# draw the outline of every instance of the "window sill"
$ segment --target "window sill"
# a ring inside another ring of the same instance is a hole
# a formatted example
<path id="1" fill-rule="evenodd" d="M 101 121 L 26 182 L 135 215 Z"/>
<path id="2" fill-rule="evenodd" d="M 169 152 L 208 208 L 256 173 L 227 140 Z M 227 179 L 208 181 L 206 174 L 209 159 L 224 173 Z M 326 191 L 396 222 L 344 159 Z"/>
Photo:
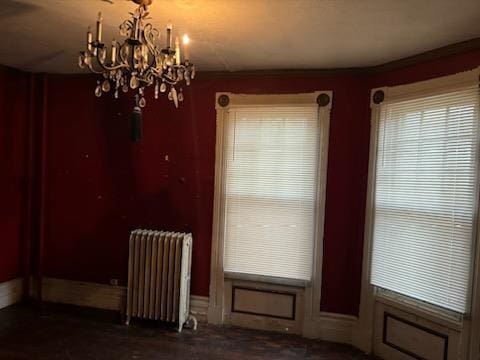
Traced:
<path id="1" fill-rule="evenodd" d="M 293 279 L 278 277 L 260 275 L 250 274 L 231 272 L 224 272 L 224 278 L 231 280 L 239 280 L 256 282 L 294 287 L 301 288 L 306 288 L 310 286 L 310 281 L 297 279 Z"/>
<path id="2" fill-rule="evenodd" d="M 448 310 L 444 310 L 435 306 L 431 306 L 415 299 L 409 298 L 408 297 L 385 290 L 377 289 L 375 296 L 376 301 L 388 306 L 390 306 L 417 316 L 454 330 L 461 331 L 463 327 L 464 319 L 462 315 Z"/>

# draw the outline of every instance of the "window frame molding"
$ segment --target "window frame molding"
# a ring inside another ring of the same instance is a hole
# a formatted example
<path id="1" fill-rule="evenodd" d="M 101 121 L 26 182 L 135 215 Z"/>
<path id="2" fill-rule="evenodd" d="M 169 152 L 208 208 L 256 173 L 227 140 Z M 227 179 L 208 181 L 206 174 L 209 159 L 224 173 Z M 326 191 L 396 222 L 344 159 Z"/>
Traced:
<path id="1" fill-rule="evenodd" d="M 352 333 L 352 344 L 366 352 L 371 353 L 373 349 L 375 308 L 376 303 L 386 303 L 401 310 L 428 320 L 443 324 L 447 329 L 460 330 L 462 341 L 460 352 L 460 359 L 478 360 L 480 356 L 480 347 L 478 343 L 480 336 L 480 212 L 479 185 L 477 181 L 475 218 L 476 222 L 474 226 L 476 230 L 473 247 L 472 262 L 470 309 L 469 316 L 461 320 L 457 319 L 446 311 L 432 311 L 432 307 L 419 300 L 409 298 L 408 304 L 399 297 L 380 294 L 370 282 L 373 238 L 375 187 L 375 180 L 378 146 L 378 130 L 381 113 L 381 106 L 383 102 L 413 99 L 441 92 L 448 92 L 469 85 L 476 84 L 480 87 L 480 66 L 471 70 L 437 78 L 412 83 L 389 87 L 380 87 L 371 89 L 370 98 L 371 117 L 370 122 L 370 138 L 364 237 L 360 306 L 358 322 Z M 384 97 L 376 98 L 377 92 L 383 92 Z M 477 174 L 480 180 L 480 166 Z M 476 158 L 480 158 L 480 151 Z"/>
<path id="2" fill-rule="evenodd" d="M 225 280 L 223 267 L 225 210 L 225 160 L 226 130 L 225 126 L 230 108 L 247 105 L 270 106 L 315 105 L 319 106 L 319 138 L 317 179 L 316 212 L 313 269 L 312 280 L 301 286 L 305 291 L 304 335 L 314 337 L 315 327 L 314 322 L 323 316 L 320 310 L 323 256 L 323 247 L 325 208 L 330 117 L 333 97 L 333 91 L 328 90 L 307 93 L 287 94 L 236 94 L 228 92 L 217 92 L 215 98 L 216 120 L 215 180 L 213 211 L 212 240 L 211 249 L 210 294 L 208 313 L 208 323 L 222 324 L 224 320 L 224 296 Z M 319 103 L 321 93 L 329 96 L 329 102 L 325 105 Z"/>

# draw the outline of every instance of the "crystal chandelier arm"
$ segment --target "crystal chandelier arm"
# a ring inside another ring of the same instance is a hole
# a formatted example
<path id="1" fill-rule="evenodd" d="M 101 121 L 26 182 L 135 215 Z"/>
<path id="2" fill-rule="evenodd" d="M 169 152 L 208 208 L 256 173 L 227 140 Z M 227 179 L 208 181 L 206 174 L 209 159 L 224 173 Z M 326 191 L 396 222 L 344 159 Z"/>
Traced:
<path id="1" fill-rule="evenodd" d="M 128 57 L 130 50 L 129 50 L 130 48 L 127 43 L 123 43 L 125 44 L 121 46 L 119 52 L 119 56 L 122 63 L 127 65 L 129 66 L 128 58 L 125 57 Z M 123 50 L 126 48 L 128 50 L 126 56 L 125 56 L 124 52 L 127 50 Z"/>
<path id="2" fill-rule="evenodd" d="M 128 68 L 129 66 L 128 64 L 124 63 L 117 65 L 113 66 L 109 66 L 101 62 L 99 56 L 100 56 L 99 51 L 97 51 L 96 60 L 97 60 L 96 63 L 105 71 L 112 71 L 117 70 L 123 68 Z"/>
<path id="3" fill-rule="evenodd" d="M 163 72 L 161 77 L 163 81 L 164 80 L 167 83 L 171 85 L 176 85 L 178 82 L 179 81 L 170 77 L 164 73 Z"/>
<path id="4" fill-rule="evenodd" d="M 150 77 L 141 78 L 140 80 L 146 84 L 143 86 L 149 86 L 153 84 L 154 82 L 154 77 L 152 76 L 148 76 Z"/>
<path id="5" fill-rule="evenodd" d="M 142 37 L 144 41 L 144 45 L 146 46 L 147 50 L 151 56 L 149 56 L 148 63 L 148 68 L 151 69 L 153 68 L 156 69 L 160 67 L 163 64 L 158 62 L 161 57 L 161 52 L 155 44 L 159 37 L 159 31 L 155 28 L 154 28 L 152 24 L 148 23 L 144 27 L 142 33 Z M 156 72 L 159 73 L 159 71 Z"/>
<path id="6" fill-rule="evenodd" d="M 119 26 L 120 32 L 120 34 L 123 36 L 127 36 L 131 37 L 132 36 L 133 24 L 132 20 L 126 20 Z"/>
<path id="7" fill-rule="evenodd" d="M 113 71 L 124 68 L 128 68 L 130 66 L 127 64 L 121 64 L 113 66 L 109 66 L 101 63 L 97 61 L 100 66 L 106 71 Z"/>
<path id="8" fill-rule="evenodd" d="M 104 73 L 104 71 L 97 71 L 94 67 L 92 63 L 87 63 L 87 66 L 88 68 L 92 73 L 100 75 Z"/>
<path id="9" fill-rule="evenodd" d="M 159 53 L 160 53 L 155 45 L 156 40 L 158 40 L 160 32 L 149 23 L 148 23 L 144 26 L 143 33 L 143 37 L 147 46 L 152 54 L 155 55 Z"/>
<path id="10" fill-rule="evenodd" d="M 128 63 L 125 63 L 122 58 L 123 63 L 115 66 L 108 66 L 104 64 L 102 64 L 99 58 L 99 54 L 98 50 L 96 55 L 92 56 L 94 54 L 90 53 L 89 52 L 90 55 L 92 60 L 89 61 L 85 61 L 85 63 L 90 71 L 95 74 L 102 74 L 106 71 L 111 72 L 109 71 L 114 71 L 123 68 L 127 68 L 129 67 Z M 98 65 L 101 69 L 100 70 L 96 70 L 94 65 Z M 91 61 L 93 60 L 97 60 L 95 61 Z"/>

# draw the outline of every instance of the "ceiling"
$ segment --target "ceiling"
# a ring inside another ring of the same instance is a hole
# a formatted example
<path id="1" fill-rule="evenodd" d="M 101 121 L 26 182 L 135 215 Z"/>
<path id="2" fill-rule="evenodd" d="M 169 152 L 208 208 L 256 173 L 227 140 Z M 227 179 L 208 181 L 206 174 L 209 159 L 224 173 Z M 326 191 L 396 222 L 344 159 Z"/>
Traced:
<path id="1" fill-rule="evenodd" d="M 162 30 L 170 20 L 178 34 L 189 33 L 191 40 L 191 56 L 199 70 L 228 71 L 274 69 L 311 69 L 357 67 L 377 65 L 480 36 L 480 0 L 154 0 L 150 10 L 154 25 Z M 102 11 L 104 19 L 104 40 L 119 39 L 118 26 L 136 6 L 129 0 L 0 0 L 0 22 L 2 29 L 2 45 L 0 49 L 0 63 L 32 72 L 65 73 L 80 73 L 77 63 L 78 51 L 84 49 L 87 25 L 94 27 L 98 11 Z"/>

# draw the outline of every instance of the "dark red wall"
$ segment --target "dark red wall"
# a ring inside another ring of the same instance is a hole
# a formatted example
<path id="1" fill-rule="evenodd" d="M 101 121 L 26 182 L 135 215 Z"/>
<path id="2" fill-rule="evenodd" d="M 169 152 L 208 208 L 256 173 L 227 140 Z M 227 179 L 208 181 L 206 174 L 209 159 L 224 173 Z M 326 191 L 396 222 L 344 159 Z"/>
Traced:
<path id="1" fill-rule="evenodd" d="M 149 98 L 144 114 L 144 141 L 140 144 L 132 144 L 129 139 L 129 114 L 132 108 L 132 100 L 124 97 L 116 101 L 110 96 L 97 99 L 93 94 L 96 80 L 90 77 L 52 76 L 48 77 L 46 185 L 45 276 L 108 283 L 110 278 L 118 278 L 124 285 L 126 277 L 128 231 L 140 227 L 191 231 L 194 235 L 192 290 L 194 294 L 208 296 L 209 282 L 211 233 L 213 204 L 215 149 L 215 91 L 229 91 L 239 93 L 289 93 L 334 90 L 329 147 L 321 311 L 357 315 L 359 303 L 370 121 L 369 88 L 416 81 L 473 68 L 480 63 L 480 52 L 472 52 L 381 74 L 324 76 L 269 76 L 265 75 L 217 77 L 205 76 L 195 80 L 185 93 L 185 101 L 177 111 L 164 99 L 156 101 Z"/>
<path id="2" fill-rule="evenodd" d="M 215 91 L 228 91 L 243 93 L 289 93 L 334 90 L 331 124 L 326 218 L 323 296 L 322 310 L 354 314 L 357 310 L 363 226 L 363 215 L 368 143 L 367 97 L 360 78 L 349 76 L 325 77 L 263 77 L 216 79 L 196 79 L 192 87 L 186 91 L 186 100 L 177 111 L 170 102 L 149 100 L 144 115 L 144 141 L 134 146 L 129 139 L 129 113 L 133 105 L 129 99 L 114 100 L 110 97 L 97 99 L 93 95 L 95 80 L 88 77 L 64 77 L 56 76 L 48 78 L 47 136 L 47 191 L 45 253 L 45 275 L 70 279 L 108 283 L 110 278 L 119 278 L 124 284 L 126 277 L 128 231 L 138 227 L 168 229 L 194 232 L 192 293 L 208 296 L 215 157 Z"/>
<path id="3" fill-rule="evenodd" d="M 19 72 L 1 67 L 0 72 L 0 283 L 20 276 L 22 267 L 22 257 L 21 252 L 24 236 L 23 230 L 26 200 L 25 195 L 27 136 L 28 106 L 28 76 Z"/>

